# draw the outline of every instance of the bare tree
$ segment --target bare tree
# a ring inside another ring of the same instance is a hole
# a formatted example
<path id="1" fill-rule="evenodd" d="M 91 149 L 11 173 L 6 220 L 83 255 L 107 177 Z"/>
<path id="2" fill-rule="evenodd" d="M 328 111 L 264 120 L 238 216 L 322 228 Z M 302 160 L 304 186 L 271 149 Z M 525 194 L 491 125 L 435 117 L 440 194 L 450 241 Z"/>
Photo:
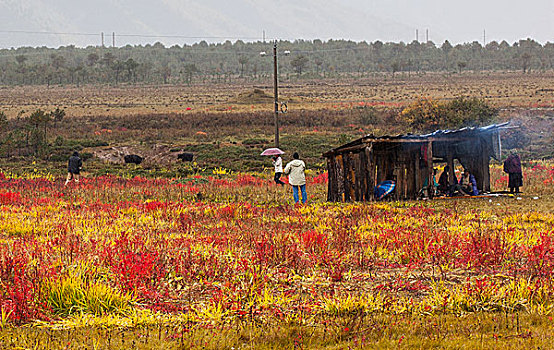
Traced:
<path id="1" fill-rule="evenodd" d="M 303 70 L 307 64 L 309 60 L 308 58 L 303 55 L 297 55 L 292 61 L 291 59 L 291 63 L 290 63 L 296 72 L 299 76 L 301 75 Z"/>
<path id="2" fill-rule="evenodd" d="M 246 56 L 243 56 L 239 57 L 238 61 L 241 66 L 240 75 L 242 78 L 243 74 L 245 65 L 247 64 L 249 60 L 248 59 Z"/>
<path id="3" fill-rule="evenodd" d="M 461 73 L 463 69 L 467 66 L 467 63 L 462 61 L 459 61 L 457 64 L 459 74 L 460 73 Z"/>
<path id="4" fill-rule="evenodd" d="M 520 57 L 520 61 L 523 72 L 524 73 L 529 72 L 530 70 L 531 55 L 530 54 L 526 52 L 527 53 L 523 53 Z"/>
<path id="5" fill-rule="evenodd" d="M 391 68 L 393 77 L 394 78 L 396 72 L 400 71 L 401 67 L 400 63 L 397 61 L 396 61 L 391 64 Z"/>

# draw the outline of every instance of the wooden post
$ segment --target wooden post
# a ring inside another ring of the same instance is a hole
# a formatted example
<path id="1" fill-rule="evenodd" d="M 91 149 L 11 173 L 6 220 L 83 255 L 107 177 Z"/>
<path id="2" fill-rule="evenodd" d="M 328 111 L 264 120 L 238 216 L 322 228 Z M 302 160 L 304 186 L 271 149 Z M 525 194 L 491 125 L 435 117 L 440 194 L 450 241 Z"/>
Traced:
<path id="1" fill-rule="evenodd" d="M 344 198 L 344 202 L 346 202 L 350 201 L 350 187 L 349 182 L 350 162 L 350 158 L 348 154 L 344 154 L 342 155 L 343 167 L 343 174 Z"/>
<path id="2" fill-rule="evenodd" d="M 356 169 L 357 172 L 356 177 L 357 175 L 358 186 L 359 196 L 359 200 L 362 201 L 364 200 L 365 184 L 364 185 L 365 179 L 365 173 L 364 168 L 365 170 L 364 162 L 365 158 L 365 154 L 362 149 L 358 154 L 358 161 Z"/>
<path id="3" fill-rule="evenodd" d="M 336 187 L 335 166 L 335 157 L 330 155 L 327 159 L 328 182 L 327 199 L 327 201 L 336 201 L 335 197 L 336 195 Z"/>
<path id="4" fill-rule="evenodd" d="M 274 59 L 274 116 L 275 138 L 275 147 L 278 148 L 279 146 L 279 114 L 278 91 L 278 75 L 277 52 L 277 40 L 275 40 L 273 49 Z"/>
<path id="5" fill-rule="evenodd" d="M 422 188 L 423 184 L 422 177 L 423 179 L 422 169 L 420 166 L 421 150 L 422 152 L 421 145 L 418 144 L 417 152 L 418 153 L 414 152 L 413 163 L 414 173 L 415 191 L 410 195 L 414 198 L 417 198 L 419 192 Z"/>
<path id="6" fill-rule="evenodd" d="M 389 158 L 389 162 L 394 166 L 393 171 L 392 171 L 396 179 L 396 184 L 394 193 L 397 199 L 402 199 L 405 195 L 406 176 L 405 178 L 406 170 L 406 153 L 401 153 L 396 156 L 396 161 L 393 163 L 391 158 Z M 390 168 L 387 173 L 391 172 Z"/>
<path id="7" fill-rule="evenodd" d="M 368 199 L 366 194 L 367 192 L 367 163 L 368 161 L 366 155 L 365 149 L 364 150 L 363 148 L 359 154 L 359 171 L 360 193 L 360 200 L 363 201 L 367 201 Z"/>
<path id="8" fill-rule="evenodd" d="M 429 171 L 428 172 L 428 196 L 429 198 L 433 198 L 435 189 L 434 186 L 434 171 L 433 158 L 432 145 L 432 141 L 427 142 L 427 166 Z"/>
<path id="9" fill-rule="evenodd" d="M 343 196 L 344 192 L 344 166 L 342 153 L 335 156 L 336 172 L 336 176 L 337 196 L 336 201 L 342 201 L 344 200 Z"/>
<path id="10" fill-rule="evenodd" d="M 452 152 L 450 146 L 451 145 L 448 145 L 447 152 L 447 165 L 449 166 L 450 170 L 448 176 L 449 174 L 449 185 L 454 185 L 456 182 L 455 172 L 453 158 Z"/>
<path id="11" fill-rule="evenodd" d="M 358 155 L 357 153 L 350 153 L 350 200 L 355 201 L 357 201 L 357 193 L 356 193 L 358 186 L 356 185 L 358 181 L 356 177 L 356 166 Z"/>
<path id="12" fill-rule="evenodd" d="M 491 191 L 490 180 L 490 175 L 489 162 L 490 158 L 489 151 L 488 147 L 483 147 L 483 149 L 481 155 L 481 162 L 480 164 L 482 176 L 483 177 L 482 184 L 482 191 L 489 192 Z M 487 144 L 483 143 L 481 144 L 485 145 Z"/>
<path id="13" fill-rule="evenodd" d="M 375 162 L 373 152 L 373 145 L 372 143 L 367 147 L 366 146 L 365 151 L 367 162 L 367 190 L 366 197 L 368 200 L 373 199 L 373 192 L 375 185 L 376 187 L 375 180 Z"/>
<path id="14" fill-rule="evenodd" d="M 327 197 L 327 201 L 333 201 L 331 200 L 332 192 L 332 182 L 333 184 L 332 177 L 332 171 L 331 158 L 329 157 L 327 158 L 326 159 L 327 170 L 328 176 Z"/>
<path id="15" fill-rule="evenodd" d="M 351 177 L 351 184 L 350 182 L 351 189 L 350 194 L 351 192 L 351 198 L 355 201 L 359 201 L 359 184 L 358 171 L 359 157 L 359 153 L 351 153 L 350 171 Z"/>
<path id="16" fill-rule="evenodd" d="M 404 166 L 405 168 L 405 184 L 406 188 L 403 199 L 415 199 L 417 194 L 416 183 L 415 181 L 416 177 L 415 172 L 419 172 L 419 149 L 417 153 L 413 152 L 408 153 L 406 156 L 415 158 L 417 162 L 417 169 L 413 167 L 414 162 L 413 159 L 407 158 Z"/>

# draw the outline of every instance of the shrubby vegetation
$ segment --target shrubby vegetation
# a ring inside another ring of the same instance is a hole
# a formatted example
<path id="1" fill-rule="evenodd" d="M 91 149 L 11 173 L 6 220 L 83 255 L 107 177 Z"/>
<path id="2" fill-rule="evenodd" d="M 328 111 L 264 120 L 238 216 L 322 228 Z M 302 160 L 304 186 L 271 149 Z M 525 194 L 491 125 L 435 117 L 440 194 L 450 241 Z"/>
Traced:
<path id="1" fill-rule="evenodd" d="M 25 47 L 0 51 L 0 85 L 17 85 L 118 83 L 177 83 L 184 84 L 214 82 L 228 82 L 235 80 L 255 81 L 273 73 L 272 58 L 260 56 L 259 52 L 271 50 L 271 44 L 262 42 L 246 43 L 240 40 L 233 43 L 229 41 L 211 45 L 203 41 L 193 45 L 165 47 L 160 42 L 153 45 L 114 48 L 91 46 L 83 49 L 72 46 L 61 47 L 57 49 Z M 524 72 L 549 70 L 554 68 L 554 43 L 542 45 L 531 39 L 527 39 L 512 43 L 492 41 L 483 46 L 478 41 L 453 46 L 446 40 L 441 46 L 431 42 L 423 43 L 416 41 L 409 43 L 358 42 L 342 40 L 282 41 L 277 44 L 280 50 L 288 50 L 292 54 L 279 57 L 279 73 L 288 77 L 324 78 L 345 75 L 362 77 L 377 73 L 418 73 L 434 71 L 439 72 L 461 73 L 465 70 L 478 71 L 518 70 Z"/>
<path id="2" fill-rule="evenodd" d="M 90 147 L 107 146 L 108 142 L 88 138 L 76 139 L 74 134 L 68 133 L 59 134 L 66 128 L 60 124 L 65 115 L 65 110 L 58 108 L 49 112 L 38 109 L 30 113 L 23 111 L 19 113 L 16 119 L 10 120 L 7 119 L 4 112 L 0 111 L 0 156 L 7 157 L 11 157 L 16 156 L 25 157 L 29 156 L 47 160 L 59 161 L 67 159 L 67 155 L 74 151 L 80 151 L 84 148 Z M 89 153 L 83 153 L 81 156 L 86 159 L 93 156 Z"/>
<path id="3" fill-rule="evenodd" d="M 174 176 L 179 170 L 177 152 L 191 152 L 202 167 L 213 168 L 222 166 L 231 170 L 260 170 L 270 165 L 259 153 L 264 149 L 273 146 L 273 123 L 271 118 L 263 117 L 263 112 L 206 112 L 132 115 L 124 116 L 95 116 L 93 124 L 88 117 L 74 117 L 64 119 L 63 123 L 56 121 L 56 115 L 64 113 L 59 108 L 49 112 L 39 110 L 29 113 L 24 112 L 14 119 L 0 118 L 0 158 L 31 157 L 37 160 L 64 162 L 73 151 L 80 151 L 83 158 L 91 158 L 94 152 L 106 147 L 115 148 L 125 146 L 146 151 L 154 145 L 163 145 L 167 147 L 166 160 L 175 165 L 167 175 Z M 498 111 L 481 98 L 458 97 L 454 99 L 440 101 L 429 98 L 420 98 L 403 108 L 379 108 L 367 105 L 357 105 L 347 109 L 325 110 L 305 110 L 293 111 L 281 120 L 281 147 L 289 151 L 298 150 L 312 168 L 324 168 L 321 153 L 367 134 L 373 134 L 377 136 L 403 134 L 407 132 L 420 133 L 432 132 L 438 129 L 454 129 L 470 126 L 483 126 L 493 123 L 507 120 L 505 115 L 497 116 Z M 547 145 L 549 139 L 541 134 L 551 123 L 531 115 L 529 120 L 519 118 L 514 125 L 526 124 L 521 128 L 503 133 L 503 146 L 507 149 L 516 148 L 533 157 L 551 157 Z M 140 169 L 158 164 L 151 154 L 148 165 L 142 165 Z M 196 130 L 205 130 L 200 135 Z"/>
<path id="4" fill-rule="evenodd" d="M 473 97 L 473 98 L 460 97 L 453 100 L 445 102 L 441 102 L 428 98 L 422 98 L 414 102 L 401 111 L 401 116 L 415 129 L 419 131 L 431 131 L 443 128 L 459 128 L 469 126 L 483 126 L 491 122 L 498 112 L 493 108 L 484 100 Z"/>

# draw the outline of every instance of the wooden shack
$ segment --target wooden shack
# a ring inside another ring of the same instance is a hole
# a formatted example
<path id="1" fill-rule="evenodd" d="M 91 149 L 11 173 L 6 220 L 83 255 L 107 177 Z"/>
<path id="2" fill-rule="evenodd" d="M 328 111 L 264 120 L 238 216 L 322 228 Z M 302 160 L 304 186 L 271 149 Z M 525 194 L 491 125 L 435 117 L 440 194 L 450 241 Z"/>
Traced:
<path id="1" fill-rule="evenodd" d="M 409 134 L 405 135 L 376 137 L 372 135 L 368 135 L 349 143 L 324 153 L 327 161 L 328 177 L 328 201 L 372 201 L 375 186 L 384 180 L 396 180 L 396 186 L 391 198 L 400 200 L 417 198 L 421 190 L 429 183 L 433 184 L 433 168 L 439 163 L 446 163 L 454 170 L 454 160 L 458 160 L 461 165 L 475 176 L 480 192 L 490 192 L 490 183 L 489 162 L 491 158 L 500 159 L 501 148 L 499 131 L 509 123 L 505 123 L 479 127 L 469 127 L 456 130 L 438 130 L 430 134 L 418 135 Z M 449 182 L 454 183 L 454 172 L 451 170 Z"/>

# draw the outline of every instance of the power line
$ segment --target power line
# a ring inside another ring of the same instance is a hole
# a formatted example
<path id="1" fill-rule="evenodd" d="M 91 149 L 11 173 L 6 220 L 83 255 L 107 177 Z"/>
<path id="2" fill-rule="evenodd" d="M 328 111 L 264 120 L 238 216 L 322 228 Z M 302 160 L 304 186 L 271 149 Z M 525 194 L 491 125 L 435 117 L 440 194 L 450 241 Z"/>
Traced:
<path id="1" fill-rule="evenodd" d="M 147 38 L 169 38 L 192 39 L 224 39 L 243 40 L 241 39 L 250 40 L 258 40 L 260 41 L 264 39 L 261 37 L 243 37 L 221 36 L 196 36 L 174 35 L 157 35 L 135 34 L 117 34 L 117 36 L 124 37 Z"/>
<path id="2" fill-rule="evenodd" d="M 116 35 L 122 37 L 147 38 L 169 38 L 192 39 L 218 39 L 247 40 L 263 40 L 263 37 L 255 36 L 249 37 L 251 36 L 193 36 L 179 35 L 157 34 L 142 34 L 125 33 L 121 34 Z M 52 35 L 65 35 L 88 36 L 100 36 L 104 32 L 94 33 L 68 32 L 35 31 L 17 30 L 0 30 L 0 33 L 15 34 L 29 34 Z"/>
<path id="3" fill-rule="evenodd" d="M 23 34 L 33 34 L 54 35 L 66 35 L 87 36 L 98 36 L 101 34 L 99 33 L 90 33 L 68 32 L 54 32 L 38 31 L 34 31 L 12 30 L 0 30 L 0 33 Z"/>

